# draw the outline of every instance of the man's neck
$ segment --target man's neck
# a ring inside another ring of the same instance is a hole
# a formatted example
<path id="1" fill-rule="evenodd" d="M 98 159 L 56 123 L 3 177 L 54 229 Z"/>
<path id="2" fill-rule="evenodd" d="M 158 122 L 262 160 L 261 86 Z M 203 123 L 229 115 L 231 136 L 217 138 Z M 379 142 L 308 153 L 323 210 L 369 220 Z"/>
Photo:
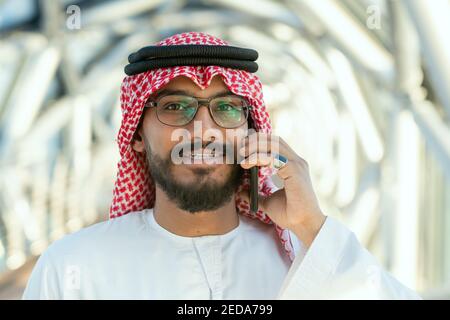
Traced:
<path id="1" fill-rule="evenodd" d="M 193 213 L 179 209 L 174 202 L 167 198 L 167 195 L 156 185 L 155 204 L 153 212 L 156 222 L 165 229 L 179 236 L 194 237 L 208 235 L 219 235 L 227 233 L 235 228 L 239 225 L 239 219 L 235 205 L 235 196 L 232 197 L 230 201 L 220 208 L 212 211 L 204 211 Z"/>

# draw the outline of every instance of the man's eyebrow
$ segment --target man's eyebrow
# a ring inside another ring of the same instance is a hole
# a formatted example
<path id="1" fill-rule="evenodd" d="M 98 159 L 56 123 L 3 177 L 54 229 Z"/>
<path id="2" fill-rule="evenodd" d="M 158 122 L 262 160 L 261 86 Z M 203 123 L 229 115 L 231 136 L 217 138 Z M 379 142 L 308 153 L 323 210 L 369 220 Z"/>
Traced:
<path id="1" fill-rule="evenodd" d="M 183 95 L 194 96 L 192 93 L 187 91 L 181 90 L 164 89 L 160 91 L 155 97 L 162 97 L 168 95 L 178 95 L 176 94 Z M 233 95 L 234 93 L 228 90 L 227 91 L 223 91 L 218 93 L 214 95 L 209 97 L 210 98 L 220 97 L 230 95 L 230 94 Z"/>

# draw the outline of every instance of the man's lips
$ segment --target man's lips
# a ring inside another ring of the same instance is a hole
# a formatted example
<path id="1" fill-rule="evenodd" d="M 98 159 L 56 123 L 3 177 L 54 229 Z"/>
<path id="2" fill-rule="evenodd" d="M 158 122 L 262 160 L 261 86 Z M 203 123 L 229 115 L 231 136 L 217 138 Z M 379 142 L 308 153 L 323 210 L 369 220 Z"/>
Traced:
<path id="1" fill-rule="evenodd" d="M 234 164 L 238 163 L 236 159 L 237 155 L 234 153 L 236 152 L 232 146 L 225 144 L 210 144 L 207 146 L 198 146 L 196 149 L 194 145 L 190 148 L 188 146 L 180 148 L 178 151 L 178 159 L 173 161 L 179 164 L 184 164 L 188 165 L 192 164 L 196 165 L 205 164 L 211 165 L 230 164 Z"/>

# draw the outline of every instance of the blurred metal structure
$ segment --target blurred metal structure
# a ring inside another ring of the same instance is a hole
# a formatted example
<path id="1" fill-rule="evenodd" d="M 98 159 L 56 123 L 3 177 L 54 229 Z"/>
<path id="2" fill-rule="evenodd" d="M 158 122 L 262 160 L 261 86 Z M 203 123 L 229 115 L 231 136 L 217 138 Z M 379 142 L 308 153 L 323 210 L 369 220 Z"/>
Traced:
<path id="1" fill-rule="evenodd" d="M 430 298 L 450 298 L 450 51 L 450 41 L 446 35 L 450 30 L 450 2 L 446 0 L 246 0 L 172 0 L 62 1 L 4 0 L 0 5 L 0 273 L 19 268 L 32 256 L 40 254 L 48 244 L 65 234 L 107 217 L 118 156 L 114 142 L 120 120 L 118 94 L 128 53 L 171 34 L 192 30 L 209 32 L 240 46 L 255 48 L 260 53 L 258 74 L 263 82 L 265 99 L 270 109 L 276 133 L 284 137 L 310 164 L 315 186 L 325 212 L 340 218 L 354 230 L 362 242 L 404 283 Z"/>

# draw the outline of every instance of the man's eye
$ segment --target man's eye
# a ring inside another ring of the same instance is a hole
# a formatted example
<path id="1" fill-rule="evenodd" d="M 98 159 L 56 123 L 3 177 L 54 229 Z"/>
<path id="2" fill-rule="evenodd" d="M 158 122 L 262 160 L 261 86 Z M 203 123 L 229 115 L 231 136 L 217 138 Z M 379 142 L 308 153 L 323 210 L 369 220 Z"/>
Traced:
<path id="1" fill-rule="evenodd" d="M 218 108 L 219 110 L 220 111 L 231 111 L 235 109 L 236 109 L 235 106 L 228 104 L 221 104 L 221 106 L 220 104 Z"/>
<path id="2" fill-rule="evenodd" d="M 188 107 L 186 105 L 171 103 L 173 104 L 166 105 L 164 108 L 164 110 L 175 111 L 179 111 L 184 110 Z"/>

